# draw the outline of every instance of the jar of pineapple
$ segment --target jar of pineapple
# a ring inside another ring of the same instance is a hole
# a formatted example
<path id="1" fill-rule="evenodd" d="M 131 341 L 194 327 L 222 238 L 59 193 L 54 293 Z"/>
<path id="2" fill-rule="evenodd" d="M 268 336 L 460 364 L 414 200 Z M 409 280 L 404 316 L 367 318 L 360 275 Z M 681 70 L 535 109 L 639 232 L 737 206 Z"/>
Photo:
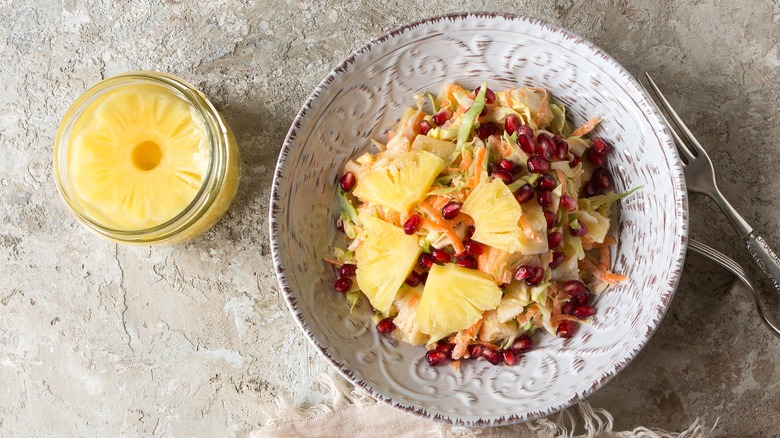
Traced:
<path id="1" fill-rule="evenodd" d="M 140 244 L 180 243 L 200 235 L 214 224 L 225 213 L 237 190 L 240 169 L 236 140 L 224 119 L 204 95 L 187 82 L 171 75 L 155 72 L 132 72 L 109 78 L 92 87 L 71 106 L 61 122 L 54 145 L 54 167 L 58 189 L 76 219 L 94 233 L 119 243 Z"/>

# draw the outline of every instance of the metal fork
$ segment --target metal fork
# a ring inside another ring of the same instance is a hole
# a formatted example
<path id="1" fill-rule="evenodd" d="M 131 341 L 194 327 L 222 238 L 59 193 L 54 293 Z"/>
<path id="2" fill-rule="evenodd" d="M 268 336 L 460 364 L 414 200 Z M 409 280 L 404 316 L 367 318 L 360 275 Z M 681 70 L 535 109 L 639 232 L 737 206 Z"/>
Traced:
<path id="1" fill-rule="evenodd" d="M 776 291 L 780 293 L 780 260 L 764 240 L 727 201 L 718 188 L 716 183 L 713 165 L 706 152 L 668 102 L 648 73 L 644 73 L 651 87 L 662 107 L 669 115 L 674 123 L 674 126 L 663 116 L 674 138 L 677 148 L 680 153 L 687 186 L 690 191 L 707 195 L 715 202 L 744 241 L 749 252 L 758 266 L 770 279 Z M 683 140 L 677 130 L 681 132 L 687 142 Z"/>
<path id="2" fill-rule="evenodd" d="M 758 313 L 763 322 L 776 337 L 780 338 L 780 329 L 768 319 L 763 306 L 756 291 L 752 285 L 746 273 L 740 265 L 725 255 L 710 247 L 700 242 L 690 239 L 687 246 L 691 250 L 713 261 L 728 270 L 741 280 L 749 289 L 756 304 Z"/>

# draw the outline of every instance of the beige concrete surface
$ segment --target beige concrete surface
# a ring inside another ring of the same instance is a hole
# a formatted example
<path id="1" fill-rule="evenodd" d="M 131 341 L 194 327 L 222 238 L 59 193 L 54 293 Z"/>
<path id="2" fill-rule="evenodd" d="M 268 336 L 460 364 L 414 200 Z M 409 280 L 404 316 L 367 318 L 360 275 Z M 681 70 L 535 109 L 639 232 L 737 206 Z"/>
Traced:
<path id="1" fill-rule="evenodd" d="M 272 172 L 280 146 L 294 115 L 315 85 L 352 50 L 391 28 L 427 16 L 456 11 L 487 10 L 531 15 L 562 25 L 598 44 L 635 74 L 649 70 L 711 153 L 725 194 L 778 250 L 780 246 L 780 105 L 780 4 L 778 0 L 584 1 L 430 1 L 366 2 L 229 0 L 49 1 L 0 0 L 0 391 L 0 436 L 241 436 L 262 422 L 262 411 L 279 395 L 304 406 L 323 399 L 312 382 L 327 366 L 295 326 L 284 305 L 272 271 L 267 228 L 267 209 Z M 228 215 L 204 236 L 184 245 L 155 248 L 118 246 L 96 238 L 73 220 L 56 192 L 52 166 L 52 145 L 57 125 L 70 104 L 91 85 L 110 75 L 136 69 L 160 70 L 179 75 L 203 90 L 226 116 L 240 142 L 244 180 Z M 713 436 L 778 436 L 780 405 L 780 340 L 769 338 L 744 290 L 734 279 L 698 256 L 689 256 L 681 286 L 662 325 L 643 353 L 618 377 L 589 401 L 612 412 L 620 429 L 644 426 L 680 430 L 697 417 L 717 426 Z M 749 260 L 733 231 L 711 202 L 694 195 L 690 201 L 691 235 L 722 250 L 747 267 Z"/>

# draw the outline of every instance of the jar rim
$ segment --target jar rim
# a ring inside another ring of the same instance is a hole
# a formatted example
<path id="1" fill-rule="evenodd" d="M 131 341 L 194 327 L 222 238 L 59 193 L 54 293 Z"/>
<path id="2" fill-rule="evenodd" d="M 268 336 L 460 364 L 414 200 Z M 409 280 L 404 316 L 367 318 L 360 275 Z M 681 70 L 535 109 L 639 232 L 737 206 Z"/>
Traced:
<path id="1" fill-rule="evenodd" d="M 228 142 L 227 129 L 215 107 L 202 93 L 189 83 L 178 77 L 165 73 L 153 71 L 134 71 L 116 75 L 102 80 L 85 91 L 68 109 L 59 126 L 54 144 L 54 159 L 53 166 L 57 188 L 61 196 L 76 219 L 90 230 L 100 235 L 121 243 L 150 244 L 170 240 L 199 221 L 214 203 L 223 183 L 227 166 Z M 198 191 L 188 205 L 175 216 L 156 226 L 135 230 L 123 230 L 108 226 L 87 213 L 83 203 L 78 200 L 69 184 L 67 155 L 73 128 L 83 114 L 96 99 L 119 88 L 139 84 L 152 84 L 162 86 L 184 100 L 201 118 L 205 128 L 209 154 L 208 167 Z"/>

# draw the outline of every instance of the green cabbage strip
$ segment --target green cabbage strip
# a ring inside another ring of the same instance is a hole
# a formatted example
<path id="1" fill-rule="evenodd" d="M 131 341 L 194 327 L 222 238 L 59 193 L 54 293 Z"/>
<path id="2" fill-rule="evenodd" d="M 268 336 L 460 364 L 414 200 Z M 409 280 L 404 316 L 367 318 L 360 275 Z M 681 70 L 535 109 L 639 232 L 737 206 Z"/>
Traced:
<path id="1" fill-rule="evenodd" d="M 486 103 L 487 82 L 483 82 L 480 87 L 480 90 L 474 101 L 474 103 L 468 111 L 463 116 L 462 122 L 459 128 L 457 144 L 458 150 L 460 150 L 464 144 L 468 141 L 469 137 L 479 115 L 484 108 Z"/>

